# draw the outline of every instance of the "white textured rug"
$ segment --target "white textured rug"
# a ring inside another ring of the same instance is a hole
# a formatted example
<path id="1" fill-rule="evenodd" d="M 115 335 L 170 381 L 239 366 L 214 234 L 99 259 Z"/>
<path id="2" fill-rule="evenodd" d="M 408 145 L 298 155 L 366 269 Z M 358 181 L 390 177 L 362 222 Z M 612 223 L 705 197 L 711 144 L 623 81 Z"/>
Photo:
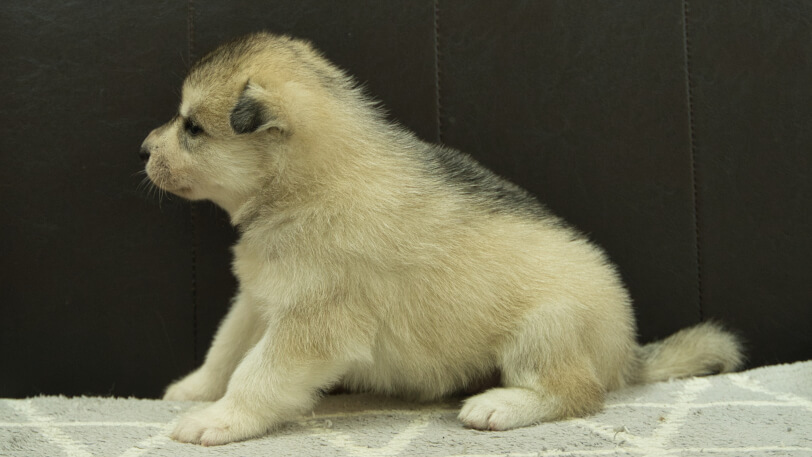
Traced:
<path id="1" fill-rule="evenodd" d="M 22 400 L 0 400 L 0 457 L 67 456 L 71 457 L 202 456 L 369 456 L 683 456 L 710 455 L 739 456 L 812 456 L 812 361 L 793 364 L 765 367 L 742 373 L 648 385 L 610 394 L 605 411 L 588 418 L 551 423 L 505 432 L 481 432 L 463 428 L 456 419 L 457 402 L 427 405 L 412 404 L 365 395 L 339 395 L 325 398 L 311 415 L 307 415 L 262 439 L 210 448 L 172 442 L 167 436 L 179 414 L 195 404 L 133 399 L 41 397 Z"/>

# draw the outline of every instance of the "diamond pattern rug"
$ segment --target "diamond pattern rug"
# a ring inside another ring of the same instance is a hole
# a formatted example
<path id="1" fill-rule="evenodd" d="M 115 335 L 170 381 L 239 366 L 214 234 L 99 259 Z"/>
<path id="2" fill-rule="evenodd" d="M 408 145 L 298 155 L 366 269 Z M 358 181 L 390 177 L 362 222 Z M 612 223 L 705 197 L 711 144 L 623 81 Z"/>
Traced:
<path id="1" fill-rule="evenodd" d="M 173 442 L 167 437 L 179 415 L 197 404 L 135 399 L 84 397 L 40 397 L 20 400 L 0 399 L 0 457 L 16 457 L 265 456 L 383 456 L 470 457 L 623 456 L 812 456 L 812 361 L 758 368 L 747 372 L 648 385 L 611 393 L 603 411 L 591 417 L 544 424 L 505 432 L 482 432 L 463 428 L 456 418 L 459 402 L 416 404 L 368 395 L 337 395 L 324 398 L 316 409 L 264 438 L 210 448 Z"/>

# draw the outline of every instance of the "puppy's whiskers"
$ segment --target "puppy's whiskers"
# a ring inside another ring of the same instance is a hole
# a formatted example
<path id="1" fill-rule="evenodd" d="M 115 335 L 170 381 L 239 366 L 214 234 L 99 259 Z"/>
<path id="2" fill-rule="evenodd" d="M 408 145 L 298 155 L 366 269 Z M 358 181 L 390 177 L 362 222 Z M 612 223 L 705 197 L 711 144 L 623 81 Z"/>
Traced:
<path id="1" fill-rule="evenodd" d="M 133 174 L 136 175 L 144 175 L 144 176 L 136 187 L 136 191 L 144 196 L 148 199 L 157 199 L 159 208 L 161 211 L 165 194 L 167 195 L 166 191 L 158 186 L 150 179 L 145 170 L 141 170 Z"/>

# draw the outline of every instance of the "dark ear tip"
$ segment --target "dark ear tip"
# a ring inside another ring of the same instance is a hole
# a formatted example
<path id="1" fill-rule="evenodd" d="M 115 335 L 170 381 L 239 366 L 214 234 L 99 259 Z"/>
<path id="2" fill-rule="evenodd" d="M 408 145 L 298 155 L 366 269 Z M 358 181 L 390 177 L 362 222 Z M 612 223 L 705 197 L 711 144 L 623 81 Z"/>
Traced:
<path id="1" fill-rule="evenodd" d="M 242 134 L 254 132 L 267 121 L 267 114 L 262 104 L 257 100 L 251 97 L 247 93 L 248 85 L 246 85 L 230 115 L 230 124 L 235 133 Z"/>
<path id="2" fill-rule="evenodd" d="M 253 132 L 257 130 L 261 124 L 256 120 L 256 116 L 250 113 L 245 112 L 242 110 L 236 108 L 232 112 L 230 118 L 230 124 L 233 130 L 238 134 L 244 134 Z"/>

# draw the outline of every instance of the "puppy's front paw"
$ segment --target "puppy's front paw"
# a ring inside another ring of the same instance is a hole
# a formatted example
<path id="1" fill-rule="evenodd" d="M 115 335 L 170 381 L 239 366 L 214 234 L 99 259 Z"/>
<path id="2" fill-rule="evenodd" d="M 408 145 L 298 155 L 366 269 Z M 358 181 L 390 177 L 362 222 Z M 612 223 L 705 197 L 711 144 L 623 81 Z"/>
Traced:
<path id="1" fill-rule="evenodd" d="M 501 431 L 529 425 L 539 422 L 544 418 L 543 407 L 537 394 L 527 389 L 515 388 L 495 388 L 470 398 L 466 400 L 458 417 L 465 426 L 479 430 Z"/>
<path id="2" fill-rule="evenodd" d="M 257 437 L 264 435 L 273 427 L 273 422 L 264 417 L 257 415 L 226 400 L 221 400 L 201 410 L 191 412 L 180 419 L 171 435 L 172 439 L 180 442 L 200 444 L 207 446 L 221 445 Z"/>
<path id="3" fill-rule="evenodd" d="M 225 393 L 224 383 L 220 382 L 211 375 L 200 369 L 193 372 L 182 379 L 170 385 L 167 389 L 163 398 L 164 400 L 175 401 L 214 401 L 220 399 Z"/>

